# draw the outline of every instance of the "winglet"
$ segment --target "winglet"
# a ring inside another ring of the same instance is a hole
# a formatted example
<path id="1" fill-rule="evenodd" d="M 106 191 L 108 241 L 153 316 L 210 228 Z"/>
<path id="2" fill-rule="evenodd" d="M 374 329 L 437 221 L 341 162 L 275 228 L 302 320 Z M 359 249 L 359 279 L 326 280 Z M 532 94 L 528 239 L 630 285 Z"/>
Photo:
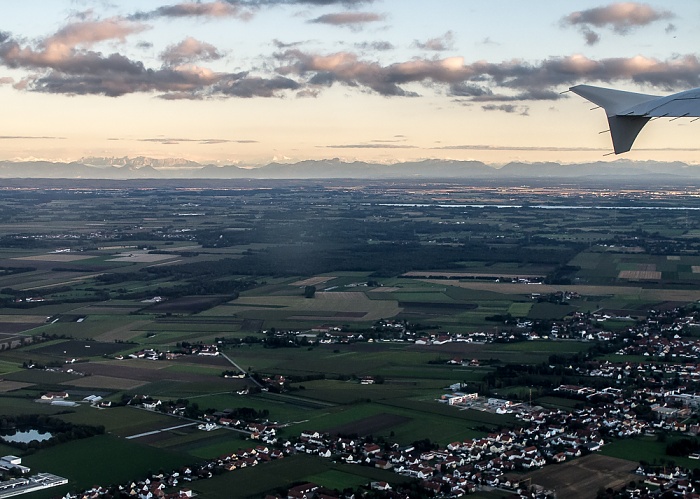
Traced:
<path id="1" fill-rule="evenodd" d="M 620 154 L 629 151 L 639 133 L 650 118 L 639 114 L 635 115 L 624 113 L 629 109 L 640 104 L 660 98 L 659 96 L 629 92 L 586 85 L 578 85 L 570 88 L 571 91 L 605 109 L 608 120 L 615 154 Z"/>
<path id="2" fill-rule="evenodd" d="M 609 116 L 608 121 L 610 128 L 610 132 L 613 144 L 613 148 L 616 155 L 627 152 L 630 150 L 638 134 L 650 119 L 649 117 L 631 116 Z"/>

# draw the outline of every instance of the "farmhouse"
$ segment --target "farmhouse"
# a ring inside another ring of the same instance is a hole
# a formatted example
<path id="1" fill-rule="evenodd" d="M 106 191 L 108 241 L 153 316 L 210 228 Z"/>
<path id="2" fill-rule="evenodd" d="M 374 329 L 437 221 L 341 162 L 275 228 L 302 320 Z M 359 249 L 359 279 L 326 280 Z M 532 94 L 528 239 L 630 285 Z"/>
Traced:
<path id="1" fill-rule="evenodd" d="M 41 400 L 46 400 L 50 401 L 57 400 L 63 400 L 69 397 L 68 393 L 64 392 L 47 392 L 41 396 Z"/>

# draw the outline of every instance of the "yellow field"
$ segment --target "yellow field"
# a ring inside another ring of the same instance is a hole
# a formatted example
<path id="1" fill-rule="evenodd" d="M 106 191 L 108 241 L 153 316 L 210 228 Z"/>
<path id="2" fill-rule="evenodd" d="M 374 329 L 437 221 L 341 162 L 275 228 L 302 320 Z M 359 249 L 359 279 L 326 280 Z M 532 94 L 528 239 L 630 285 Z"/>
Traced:
<path id="1" fill-rule="evenodd" d="M 46 261 L 51 262 L 70 262 L 89 259 L 94 258 L 94 256 L 86 255 L 81 255 L 65 253 L 59 253 L 55 254 L 51 254 L 19 257 L 11 258 L 14 260 Z"/>
<path id="2" fill-rule="evenodd" d="M 314 320 L 324 319 L 318 316 L 318 312 L 328 312 L 327 318 L 340 318 L 344 321 L 349 320 L 374 320 L 396 316 L 401 310 L 396 300 L 370 300 L 363 292 L 317 292 L 313 298 L 282 296 L 248 297 L 241 297 L 229 304 L 235 306 L 239 310 L 259 310 L 265 306 L 286 308 L 298 316 L 304 316 L 306 312 L 315 312 Z M 361 316 L 350 318 L 341 315 L 345 313 L 364 314 Z"/>
<path id="3" fill-rule="evenodd" d="M 336 276 L 316 276 L 291 283 L 290 286 L 313 286 L 327 282 L 336 278 Z"/>
<path id="4" fill-rule="evenodd" d="M 126 254 L 108 260 L 106 261 L 123 262 L 148 263 L 157 262 L 170 259 L 177 258 L 178 255 L 160 254 L 151 254 L 144 252 L 134 252 Z"/>

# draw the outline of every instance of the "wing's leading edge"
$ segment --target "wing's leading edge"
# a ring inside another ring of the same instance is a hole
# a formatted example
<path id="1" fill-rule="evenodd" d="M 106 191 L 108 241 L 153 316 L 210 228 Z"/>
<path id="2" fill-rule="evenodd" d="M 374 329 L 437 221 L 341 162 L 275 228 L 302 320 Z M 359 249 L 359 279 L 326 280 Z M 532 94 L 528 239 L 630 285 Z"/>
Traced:
<path id="1" fill-rule="evenodd" d="M 569 89 L 573 92 L 605 109 L 608 121 L 615 154 L 623 153 L 630 150 L 637 136 L 646 123 L 653 117 L 700 117 L 700 88 L 690 90 L 667 96 L 661 96 L 637 93 L 586 85 L 577 85 Z"/>

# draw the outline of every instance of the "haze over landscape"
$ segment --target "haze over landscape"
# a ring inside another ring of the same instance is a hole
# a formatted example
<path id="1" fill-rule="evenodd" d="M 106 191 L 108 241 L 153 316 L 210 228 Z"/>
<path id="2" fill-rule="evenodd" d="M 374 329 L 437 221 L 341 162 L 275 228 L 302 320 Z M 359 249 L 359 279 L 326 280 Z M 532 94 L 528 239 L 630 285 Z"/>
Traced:
<path id="1" fill-rule="evenodd" d="M 173 168 L 193 162 L 246 167 L 336 158 L 344 162 L 395 163 L 428 159 L 474 161 L 500 166 L 513 161 L 582 163 L 612 160 L 609 136 L 596 133 L 606 127 L 603 111 L 588 112 L 591 103 L 563 91 L 575 84 L 592 83 L 641 92 L 662 94 L 700 86 L 700 64 L 694 49 L 700 41 L 700 6 L 695 2 L 601 4 L 595 1 L 475 2 L 448 0 L 437 2 L 374 0 L 234 0 L 199 2 L 124 2 L 41 1 L 13 2 L 4 7 L 0 39 L 0 95 L 4 110 L 0 133 L 4 161 L 40 160 L 56 163 L 54 168 L 86 158 L 158 157 Z M 696 163 L 698 125 L 685 119 L 650 123 L 625 159 Z"/>

